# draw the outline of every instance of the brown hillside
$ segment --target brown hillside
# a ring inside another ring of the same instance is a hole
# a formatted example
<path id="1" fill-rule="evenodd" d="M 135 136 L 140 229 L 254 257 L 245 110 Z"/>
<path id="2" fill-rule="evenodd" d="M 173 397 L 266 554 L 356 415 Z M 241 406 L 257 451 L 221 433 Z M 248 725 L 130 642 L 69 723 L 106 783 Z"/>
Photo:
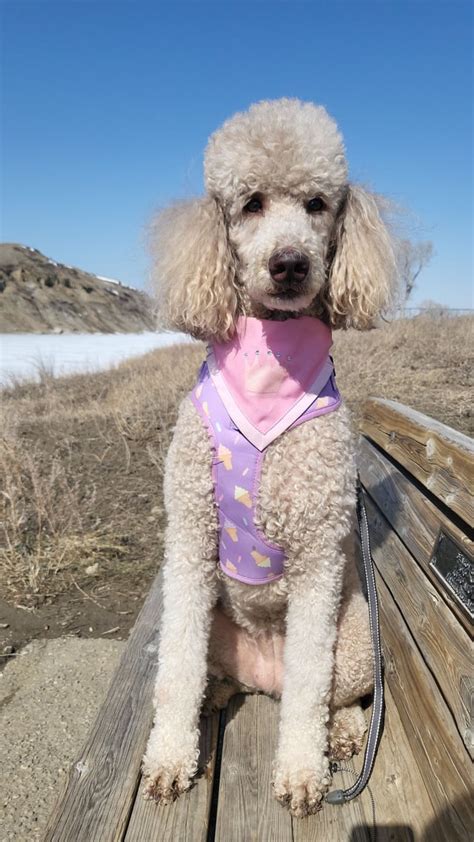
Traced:
<path id="1" fill-rule="evenodd" d="M 155 329 L 155 322 L 151 301 L 144 293 L 115 282 L 105 280 L 84 271 L 55 262 L 35 249 L 16 244 L 0 244 L 0 333 L 21 332 L 136 332 Z"/>

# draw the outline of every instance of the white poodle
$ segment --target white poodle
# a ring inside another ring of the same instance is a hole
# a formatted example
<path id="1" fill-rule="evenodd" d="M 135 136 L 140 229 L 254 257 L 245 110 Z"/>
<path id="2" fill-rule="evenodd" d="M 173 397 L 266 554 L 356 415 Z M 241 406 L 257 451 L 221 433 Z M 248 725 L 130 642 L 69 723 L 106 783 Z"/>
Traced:
<path id="1" fill-rule="evenodd" d="M 349 183 L 343 143 L 336 125 L 323 108 L 293 99 L 261 102 L 226 122 L 210 139 L 205 158 L 206 197 L 175 205 L 159 215 L 156 225 L 156 270 L 159 304 L 167 324 L 210 343 L 210 355 L 201 372 L 199 386 L 182 403 L 166 466 L 165 498 L 168 515 L 155 721 L 144 759 L 147 796 L 166 803 L 188 788 L 197 770 L 199 719 L 204 700 L 208 710 L 225 705 L 234 691 L 263 691 L 281 698 L 279 738 L 273 776 L 275 794 L 297 817 L 318 810 L 330 782 L 328 756 L 345 757 L 361 748 L 366 723 L 358 699 L 372 690 L 372 660 L 367 608 L 356 569 L 354 532 L 356 492 L 355 448 L 348 410 L 340 403 L 329 354 L 331 327 L 367 329 L 389 303 L 396 276 L 394 251 L 373 195 Z M 236 458 L 224 440 L 216 444 L 207 406 L 197 401 L 202 387 L 219 405 L 237 439 L 254 453 L 259 470 L 252 488 L 236 484 L 234 499 L 226 502 L 222 476 Z M 235 500 L 254 518 L 241 542 L 253 541 L 248 557 L 226 555 L 240 537 Z M 265 412 L 273 424 L 280 402 L 291 421 L 273 438 L 265 433 Z M 296 373 L 281 355 L 275 348 L 296 348 L 299 369 Z M 296 388 L 293 403 L 280 390 Z M 301 398 L 302 416 L 295 418 L 294 406 Z M 249 362 L 253 339 L 260 344 Z M 252 429 L 261 431 L 249 445 Z M 238 396 L 240 372 L 245 383 Z"/>

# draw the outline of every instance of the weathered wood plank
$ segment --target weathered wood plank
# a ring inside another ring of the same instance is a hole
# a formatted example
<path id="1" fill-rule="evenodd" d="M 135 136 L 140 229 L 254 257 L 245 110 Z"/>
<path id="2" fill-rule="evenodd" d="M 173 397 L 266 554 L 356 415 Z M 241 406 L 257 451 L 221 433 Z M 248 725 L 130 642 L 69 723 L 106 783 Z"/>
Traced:
<path id="1" fill-rule="evenodd" d="M 403 466 L 434 495 L 469 524 L 473 523 L 474 442 L 466 436 L 416 411 L 395 402 L 381 399 L 370 399 L 364 404 L 361 425 L 362 432 L 374 441 Z"/>
<path id="2" fill-rule="evenodd" d="M 379 593 L 383 645 L 386 664 L 386 676 L 415 759 L 436 814 L 436 829 L 439 839 L 448 839 L 452 842 L 464 842 L 471 837 L 473 824 L 471 781 L 471 762 L 454 724 L 449 710 L 415 642 L 404 621 L 401 613 L 381 575 L 377 572 L 376 576 Z"/>
<path id="3" fill-rule="evenodd" d="M 413 838 L 418 839 L 426 838 L 431 842 L 447 842 L 443 837 L 434 835 L 422 836 L 434 825 L 435 814 L 426 789 L 413 756 L 411 747 L 400 719 L 390 687 L 386 686 L 385 691 L 386 712 L 384 730 L 378 754 L 368 788 L 361 795 L 359 799 L 365 818 L 365 828 L 373 830 L 374 822 L 374 812 L 377 832 L 377 842 L 413 842 Z M 353 760 L 355 769 L 359 771 L 362 765 L 363 757 L 362 753 Z"/>
<path id="4" fill-rule="evenodd" d="M 210 809 L 216 761 L 216 752 L 219 722 L 219 714 L 201 719 L 200 756 L 199 766 L 201 771 L 198 775 L 195 785 L 172 804 L 167 806 L 160 806 L 144 799 L 142 794 L 143 784 L 141 780 L 130 821 L 125 837 L 125 842 L 147 842 L 155 839 L 161 842 L 206 842 L 208 835 Z"/>
<path id="5" fill-rule="evenodd" d="M 375 505 L 366 497 L 367 512 L 369 518 L 373 556 L 379 571 L 397 604 L 402 608 L 404 619 L 436 681 L 447 705 L 451 712 L 465 746 L 472 756 L 472 711 L 467 708 L 464 690 L 465 681 L 471 678 L 474 671 L 470 638 L 464 629 L 439 597 L 438 593 Z"/>
<path id="6" fill-rule="evenodd" d="M 281 842 L 292 842 L 292 831 L 291 816 L 274 798 L 271 786 L 271 775 L 272 763 L 276 748 L 278 721 L 278 703 L 268 697 L 257 695 L 244 697 L 240 695 L 231 699 L 227 711 L 222 758 L 216 822 L 215 842 L 265 842 L 272 839 Z"/>
<path id="7" fill-rule="evenodd" d="M 467 615 L 461 610 L 448 589 L 444 588 L 429 565 L 440 527 L 450 534 L 463 550 L 472 555 L 474 551 L 474 544 L 461 529 L 415 486 L 390 460 L 387 456 L 379 451 L 366 439 L 361 440 L 358 453 L 358 465 L 362 483 L 395 531 L 420 565 L 444 601 L 451 609 L 470 636 L 472 636 L 472 625 Z"/>
<path id="8" fill-rule="evenodd" d="M 49 823 L 44 842 L 115 842 L 122 839 L 129 817 L 140 776 L 140 765 L 152 720 L 152 688 L 156 665 L 157 649 L 157 620 L 161 612 L 161 578 L 160 573 L 156 578 L 135 625 L 102 707 L 82 753 L 69 772 L 65 790 Z"/>

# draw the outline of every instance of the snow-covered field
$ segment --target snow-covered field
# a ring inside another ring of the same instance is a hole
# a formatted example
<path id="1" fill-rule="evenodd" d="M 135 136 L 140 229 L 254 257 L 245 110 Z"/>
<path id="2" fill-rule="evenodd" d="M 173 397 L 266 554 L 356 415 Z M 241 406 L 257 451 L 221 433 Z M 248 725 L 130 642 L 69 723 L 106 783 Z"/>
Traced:
<path id="1" fill-rule="evenodd" d="M 82 371 L 92 371 L 110 367 L 127 358 L 143 354 L 153 349 L 191 340 L 183 334 L 145 332 L 137 334 L 63 334 L 59 335 L 41 334 L 0 334 L 0 386 L 6 386 L 14 379 L 38 379 L 40 369 L 45 369 L 57 376 Z"/>

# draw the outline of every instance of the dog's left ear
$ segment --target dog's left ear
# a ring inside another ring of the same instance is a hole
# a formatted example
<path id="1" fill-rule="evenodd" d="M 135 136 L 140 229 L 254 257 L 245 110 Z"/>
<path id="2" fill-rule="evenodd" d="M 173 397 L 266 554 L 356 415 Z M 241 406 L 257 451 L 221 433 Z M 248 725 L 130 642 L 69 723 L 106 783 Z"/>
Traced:
<path id="1" fill-rule="evenodd" d="M 352 327 L 366 329 L 372 326 L 374 321 L 391 303 L 396 287 L 397 271 L 393 245 L 390 235 L 382 219 L 375 196 L 360 187 L 350 185 L 336 224 L 332 250 L 333 256 L 329 274 L 326 301 L 332 324 L 336 327 Z"/>

